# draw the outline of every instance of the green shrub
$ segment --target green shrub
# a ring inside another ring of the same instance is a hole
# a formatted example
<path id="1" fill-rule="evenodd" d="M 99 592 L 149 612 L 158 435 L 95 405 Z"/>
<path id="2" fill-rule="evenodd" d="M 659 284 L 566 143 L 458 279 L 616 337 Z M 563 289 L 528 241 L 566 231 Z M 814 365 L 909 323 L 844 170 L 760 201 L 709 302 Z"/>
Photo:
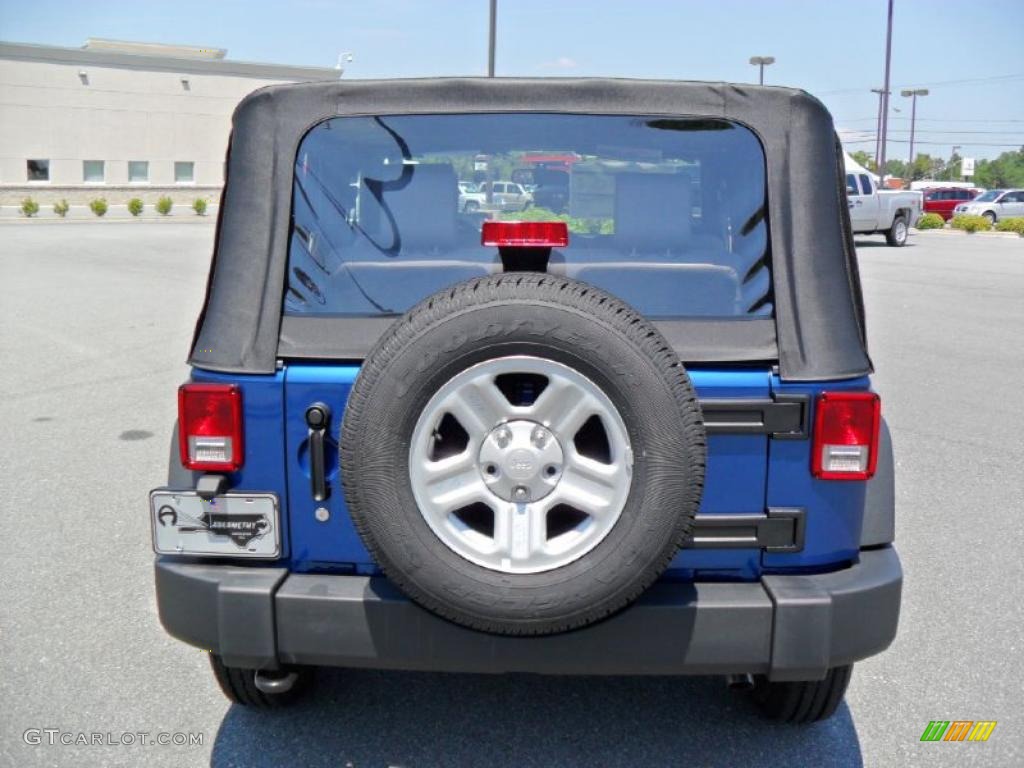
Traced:
<path id="1" fill-rule="evenodd" d="M 70 207 L 66 199 L 62 199 L 57 202 L 53 204 L 53 209 L 54 213 L 62 218 L 64 218 L 68 212 Z"/>
<path id="2" fill-rule="evenodd" d="M 919 218 L 917 222 L 916 227 L 921 230 L 936 229 L 944 228 L 944 220 L 939 214 L 933 213 L 926 213 Z"/>
<path id="3" fill-rule="evenodd" d="M 169 214 L 173 206 L 173 202 L 171 198 L 167 196 L 164 196 L 159 198 L 155 206 L 158 213 L 165 216 Z"/>
<path id="4" fill-rule="evenodd" d="M 196 198 L 193 202 L 192 207 L 196 214 L 202 216 L 206 214 L 207 206 L 207 201 L 203 198 Z"/>
<path id="5" fill-rule="evenodd" d="M 126 205 L 131 215 L 137 217 L 143 212 L 144 206 L 143 201 L 138 198 L 131 198 Z"/>
<path id="6" fill-rule="evenodd" d="M 573 217 L 565 213 L 556 214 L 549 209 L 538 207 L 531 207 L 523 211 L 499 213 L 499 218 L 503 220 L 522 221 L 559 221 L 567 223 L 568 232 L 580 234 L 597 234 L 608 235 L 614 233 L 614 223 L 612 218 L 583 218 Z"/>
<path id="7" fill-rule="evenodd" d="M 991 223 L 988 218 L 983 216 L 971 215 L 956 215 L 951 222 L 951 227 L 955 229 L 960 229 L 968 233 L 973 233 L 979 231 L 989 231 L 991 228 Z"/>
<path id="8" fill-rule="evenodd" d="M 1015 232 L 1024 238 L 1024 217 L 1014 217 L 1000 220 L 997 224 L 996 230 L 1002 232 Z"/>
<path id="9" fill-rule="evenodd" d="M 105 215 L 108 209 L 108 204 L 104 198 L 98 198 L 93 200 L 89 204 L 90 209 L 97 217 L 101 217 Z"/>
<path id="10" fill-rule="evenodd" d="M 25 217 L 34 217 L 39 211 L 39 204 L 31 198 L 25 198 L 22 202 L 20 210 Z"/>

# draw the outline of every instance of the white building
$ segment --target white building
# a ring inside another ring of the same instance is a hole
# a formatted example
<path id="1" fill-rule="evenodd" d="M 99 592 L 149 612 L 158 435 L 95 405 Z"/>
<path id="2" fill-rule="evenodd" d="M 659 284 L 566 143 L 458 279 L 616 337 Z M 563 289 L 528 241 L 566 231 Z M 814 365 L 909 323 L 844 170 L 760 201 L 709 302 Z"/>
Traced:
<path id="1" fill-rule="evenodd" d="M 267 84 L 339 78 L 341 70 L 230 61 L 221 49 L 90 39 L 81 49 L 16 43 L 0 43 L 0 204 L 17 204 L 28 195 L 42 204 L 64 199 L 77 204 L 102 196 L 112 205 L 122 204 L 136 196 L 149 203 L 166 194 L 181 204 L 200 196 L 216 201 L 223 181 L 224 163 L 232 111 L 243 96 Z"/>

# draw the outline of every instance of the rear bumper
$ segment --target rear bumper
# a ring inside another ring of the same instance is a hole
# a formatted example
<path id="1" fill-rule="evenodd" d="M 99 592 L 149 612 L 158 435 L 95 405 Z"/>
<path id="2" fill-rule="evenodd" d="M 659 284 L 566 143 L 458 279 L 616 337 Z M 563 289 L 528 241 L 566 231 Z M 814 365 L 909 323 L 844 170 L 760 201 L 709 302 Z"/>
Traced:
<path id="1" fill-rule="evenodd" d="M 160 559 L 156 563 L 156 587 L 161 622 L 173 637 L 222 655 L 227 665 L 267 669 L 289 664 L 462 672 L 522 672 L 560 674 L 765 674 L 776 680 L 821 679 L 829 667 L 850 663 L 884 650 L 896 635 L 903 573 L 895 550 L 889 546 L 862 551 L 859 564 L 829 574 L 768 576 L 758 583 L 657 583 L 632 606 L 606 621 L 571 633 L 537 638 L 518 638 L 489 635 L 454 625 L 416 606 L 382 577 L 291 574 L 286 569 L 221 565 Z"/>

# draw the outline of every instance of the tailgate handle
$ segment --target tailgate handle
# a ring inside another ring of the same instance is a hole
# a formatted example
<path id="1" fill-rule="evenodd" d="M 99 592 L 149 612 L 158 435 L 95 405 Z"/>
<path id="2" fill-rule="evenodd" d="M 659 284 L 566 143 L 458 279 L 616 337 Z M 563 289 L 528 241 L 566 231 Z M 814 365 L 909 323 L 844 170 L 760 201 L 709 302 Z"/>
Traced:
<path id="1" fill-rule="evenodd" d="M 313 499 L 318 502 L 326 500 L 330 494 L 327 484 L 327 478 L 325 462 L 325 441 L 330 422 L 330 408 L 324 403 L 315 403 L 308 407 L 305 413 L 306 422 L 309 428 L 308 434 L 310 453 L 310 465 L 311 483 Z"/>

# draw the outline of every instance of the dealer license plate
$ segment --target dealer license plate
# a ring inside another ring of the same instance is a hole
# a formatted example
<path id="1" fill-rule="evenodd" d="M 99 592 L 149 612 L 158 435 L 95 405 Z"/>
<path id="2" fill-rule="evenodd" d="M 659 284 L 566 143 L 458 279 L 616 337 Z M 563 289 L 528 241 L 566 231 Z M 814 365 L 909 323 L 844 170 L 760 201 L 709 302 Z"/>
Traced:
<path id="1" fill-rule="evenodd" d="M 263 558 L 277 558 L 281 551 L 278 498 L 273 493 L 228 493 L 204 499 L 194 491 L 175 491 L 158 489 L 150 492 L 151 523 L 153 534 L 153 547 L 157 554 Z"/>

